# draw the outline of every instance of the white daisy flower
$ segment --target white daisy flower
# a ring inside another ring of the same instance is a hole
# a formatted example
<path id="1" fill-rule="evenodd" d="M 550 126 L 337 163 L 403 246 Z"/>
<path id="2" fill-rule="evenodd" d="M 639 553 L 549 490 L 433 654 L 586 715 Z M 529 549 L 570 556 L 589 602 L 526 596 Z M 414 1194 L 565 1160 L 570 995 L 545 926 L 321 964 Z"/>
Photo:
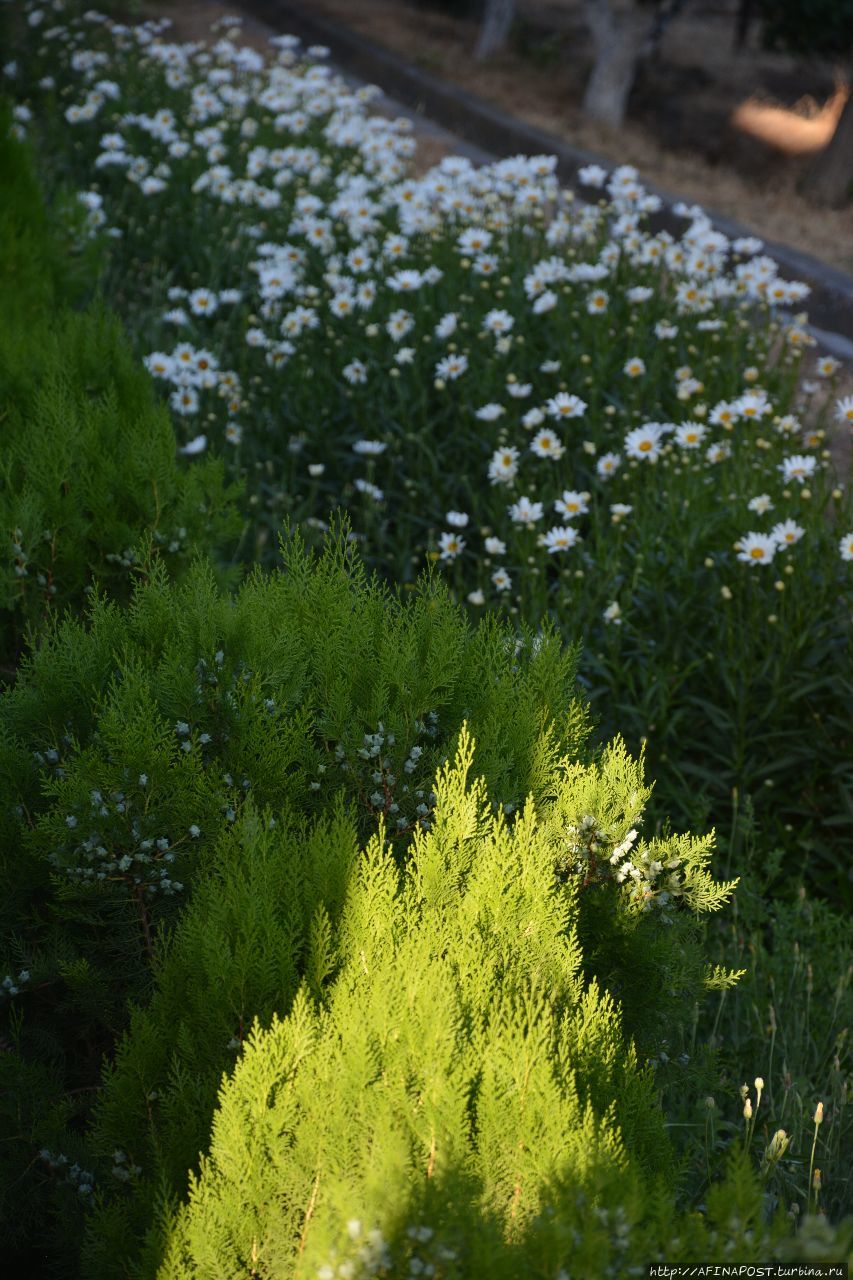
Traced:
<path id="1" fill-rule="evenodd" d="M 457 240 L 457 247 L 460 253 L 466 256 L 470 256 L 481 253 L 490 247 L 492 240 L 492 234 L 483 228 L 469 227 L 460 234 Z"/>
<path id="2" fill-rule="evenodd" d="M 665 431 L 661 424 L 647 423 L 628 432 L 625 438 L 625 452 L 631 458 L 649 461 L 656 460 L 660 455 L 662 438 Z"/>
<path id="3" fill-rule="evenodd" d="M 555 419 L 572 419 L 583 415 L 587 407 L 586 403 L 576 395 L 560 392 L 548 400 L 545 407 L 548 414 Z"/>
<path id="4" fill-rule="evenodd" d="M 585 492 L 564 490 L 560 498 L 554 501 L 554 509 L 566 519 L 572 519 L 588 513 L 589 508 L 590 492 Z"/>
<path id="5" fill-rule="evenodd" d="M 543 427 L 533 438 L 530 443 L 530 449 L 537 457 L 557 460 L 564 455 L 565 449 L 553 431 Z"/>
<path id="6" fill-rule="evenodd" d="M 596 463 L 596 470 L 600 479 L 605 480 L 610 478 L 618 469 L 621 464 L 622 459 L 620 454 L 613 452 L 608 452 L 600 456 Z"/>
<path id="7" fill-rule="evenodd" d="M 705 453 L 706 460 L 713 465 L 719 464 L 727 459 L 731 456 L 731 449 L 727 442 L 715 442 L 708 447 Z"/>
<path id="8" fill-rule="evenodd" d="M 794 545 L 804 536 L 805 530 L 792 519 L 788 519 L 775 525 L 769 534 L 776 542 L 780 549 Z"/>
<path id="9" fill-rule="evenodd" d="M 544 509 L 542 502 L 535 502 L 525 496 L 508 507 L 509 514 L 514 523 L 531 525 L 542 518 Z"/>
<path id="10" fill-rule="evenodd" d="M 383 491 L 373 483 L 361 478 L 354 479 L 354 487 L 360 492 L 365 494 L 378 502 L 382 500 L 384 496 Z"/>
<path id="11" fill-rule="evenodd" d="M 578 180 L 585 185 L 598 189 L 602 189 L 607 179 L 608 175 L 606 170 L 597 164 L 591 164 L 578 169 Z"/>
<path id="12" fill-rule="evenodd" d="M 835 417 L 837 421 L 853 426 L 853 394 L 839 399 L 836 403 Z"/>
<path id="13" fill-rule="evenodd" d="M 501 483 L 510 483 L 518 473 L 519 450 L 512 446 L 506 446 L 495 451 L 490 461 L 488 471 L 488 478 L 492 484 Z"/>
<path id="14" fill-rule="evenodd" d="M 476 418 L 483 421 L 491 422 L 496 420 L 505 414 L 506 410 L 504 406 L 496 403 L 489 403 L 475 411 Z"/>
<path id="15" fill-rule="evenodd" d="M 198 412 L 199 404 L 198 392 L 192 386 L 182 386 L 172 393 L 170 397 L 170 404 L 173 410 L 181 416 L 190 416 Z"/>
<path id="16" fill-rule="evenodd" d="M 729 402 L 722 401 L 713 407 L 709 416 L 709 421 L 711 425 L 720 425 L 727 428 L 733 425 L 740 419 L 740 414 L 736 402 L 729 403 Z"/>
<path id="17" fill-rule="evenodd" d="M 813 475 L 818 464 L 814 457 L 806 455 L 792 455 L 782 460 L 784 461 L 777 467 L 783 474 L 783 478 L 787 482 L 795 478 L 801 485 L 806 478 Z"/>
<path id="18" fill-rule="evenodd" d="M 207 436 L 203 434 L 197 436 L 184 446 L 180 448 L 179 452 L 186 456 L 195 456 L 203 452 L 207 445 Z"/>
<path id="19" fill-rule="evenodd" d="M 438 361 L 435 367 L 435 376 L 440 379 L 447 380 L 455 380 L 462 376 L 468 369 L 468 358 L 463 354 L 451 354 Z"/>
<path id="20" fill-rule="evenodd" d="M 521 422 L 525 429 L 529 430 L 542 424 L 545 420 L 545 414 L 542 409 L 538 407 L 534 407 L 527 411 L 522 417 Z"/>
<path id="21" fill-rule="evenodd" d="M 464 539 L 457 534 L 452 532 L 445 532 L 440 535 L 439 541 L 440 559 L 448 561 L 455 559 L 464 549 L 466 544 Z"/>
<path id="22" fill-rule="evenodd" d="M 193 314 L 198 315 L 213 314 L 218 306 L 218 299 L 216 294 L 209 290 L 203 289 L 196 289 L 189 294 L 188 303 Z"/>
<path id="23" fill-rule="evenodd" d="M 777 543 L 772 536 L 754 532 L 750 532 L 737 542 L 738 560 L 752 565 L 769 564 L 772 560 L 777 548 Z"/>
<path id="24" fill-rule="evenodd" d="M 763 391 L 755 391 L 746 393 L 735 402 L 735 408 L 740 417 L 749 420 L 758 419 L 773 412 Z"/>
<path id="25" fill-rule="evenodd" d="M 682 449 L 697 449 L 707 434 L 707 428 L 701 424 L 692 422 L 680 425 L 676 428 L 674 440 Z"/>
<path id="26" fill-rule="evenodd" d="M 541 545 L 545 547 L 550 555 L 571 549 L 580 538 L 577 530 L 569 526 L 555 526 L 542 535 Z"/>
<path id="27" fill-rule="evenodd" d="M 483 321 L 483 326 L 486 331 L 496 335 L 506 334 L 510 332 L 514 325 L 514 319 L 506 310 L 493 309 L 486 314 Z"/>

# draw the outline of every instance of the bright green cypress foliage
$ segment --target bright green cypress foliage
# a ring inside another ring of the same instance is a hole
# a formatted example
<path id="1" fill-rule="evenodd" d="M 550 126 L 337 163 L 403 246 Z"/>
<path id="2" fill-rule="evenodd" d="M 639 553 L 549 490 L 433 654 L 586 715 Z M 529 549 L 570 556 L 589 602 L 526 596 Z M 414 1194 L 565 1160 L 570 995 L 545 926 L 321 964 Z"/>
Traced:
<path id="1" fill-rule="evenodd" d="M 97 305 L 84 312 L 64 310 L 80 293 L 62 255 L 78 249 L 71 214 L 59 228 L 45 213 L 26 148 L 10 137 L 0 118 L 0 159 L 4 174 L 4 206 L 0 216 L 0 413 L 4 426 L 0 446 L 0 616 L 3 638 L 0 660 L 13 664 L 21 649 L 26 629 L 40 629 L 50 612 L 68 606 L 80 611 L 93 585 L 128 599 L 135 576 L 148 571 L 156 555 L 174 572 L 185 569 L 195 551 L 216 552 L 235 543 L 240 521 L 219 463 L 211 458 L 188 466 L 178 464 L 174 432 L 166 409 L 156 402 L 151 380 L 132 352 L 117 320 Z"/>
<path id="2" fill-rule="evenodd" d="M 265 1277 L 410 1275 L 412 1253 L 444 1276 L 556 1275 L 570 1243 L 573 1274 L 600 1275 L 625 1247 L 642 1211 L 643 1188 L 664 1199 L 670 1153 L 651 1069 L 641 1066 L 623 1031 L 618 1004 L 594 981 L 585 980 L 578 924 L 585 896 L 606 890 L 614 916 L 635 911 L 635 893 L 612 877 L 561 876 L 567 843 L 561 817 L 593 796 L 592 774 L 563 767 L 540 820 L 532 800 L 513 821 L 493 812 L 483 780 L 469 783 L 473 746 L 463 730 L 454 766 L 440 772 L 433 826 L 416 832 L 402 876 L 382 832 L 370 842 L 351 884 L 335 939 L 339 968 L 322 1001 L 305 985 L 288 1016 L 253 1032 L 232 1076 L 224 1081 L 208 1154 L 191 1180 L 188 1206 L 163 1211 L 167 1248 L 159 1280 L 244 1275 Z M 703 878 L 704 850 L 671 843 L 694 869 L 683 879 Z M 530 1271 L 513 1270 L 530 1249 L 537 1263 Z M 618 797 L 611 797 L 610 822 L 625 819 Z M 668 928 L 654 913 L 644 913 L 649 929 Z"/>
<path id="3" fill-rule="evenodd" d="M 231 1067 L 256 1017 L 268 1021 L 275 1011 L 287 1009 L 303 978 L 318 996 L 336 963 L 333 935 L 358 850 L 353 823 L 341 810 L 308 829 L 285 830 L 270 817 L 263 819 L 250 805 L 235 829 L 225 834 L 210 872 L 185 911 L 172 938 L 160 950 L 155 994 L 149 1006 L 133 1010 L 130 1026 L 107 1073 L 90 1145 L 115 1180 L 113 1197 L 107 1181 L 104 1207 L 88 1225 L 87 1274 L 119 1275 L 135 1243 L 152 1225 L 156 1195 L 166 1189 L 173 1197 L 185 1192 L 187 1176 L 207 1142 L 221 1075 Z"/>

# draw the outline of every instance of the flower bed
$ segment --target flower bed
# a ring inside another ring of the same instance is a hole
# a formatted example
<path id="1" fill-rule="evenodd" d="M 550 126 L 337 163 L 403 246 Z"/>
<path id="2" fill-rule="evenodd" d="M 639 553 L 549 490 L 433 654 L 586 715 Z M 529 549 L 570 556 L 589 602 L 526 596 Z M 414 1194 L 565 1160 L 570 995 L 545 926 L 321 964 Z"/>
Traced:
<path id="1" fill-rule="evenodd" d="M 853 402 L 832 397 L 838 362 L 821 358 L 811 381 L 799 377 L 810 339 L 799 311 L 806 287 L 782 280 L 758 240 L 726 241 L 696 207 L 684 207 L 681 238 L 649 230 L 656 205 L 630 166 L 582 171 L 590 200 L 576 203 L 559 190 L 549 157 L 514 157 L 480 169 L 451 156 L 418 180 L 408 175 L 413 142 L 407 122 L 371 113 L 372 90 L 353 90 L 331 71 L 316 48 L 303 56 L 289 37 L 277 37 L 271 60 L 232 41 L 227 23 L 212 50 L 169 43 L 163 23 L 126 27 L 92 15 L 50 26 L 49 10 L 29 6 L 31 109 L 51 124 L 50 157 L 57 172 L 81 185 L 92 231 L 109 238 L 111 260 L 103 284 L 135 332 L 144 361 L 169 403 L 185 456 L 218 452 L 248 486 L 249 555 L 267 560 L 284 517 L 319 539 L 332 508 L 346 506 L 367 562 L 403 583 L 436 559 L 459 599 L 536 621 L 548 615 L 583 645 L 582 674 L 606 736 L 619 728 L 672 778 L 657 813 L 734 829 L 733 792 L 756 808 L 795 876 L 806 859 L 818 881 L 833 866 L 827 835 L 851 828 L 848 716 L 853 688 L 827 665 L 847 650 L 853 530 L 850 500 L 828 449 L 833 424 L 849 429 Z M 26 104 L 18 110 L 20 130 L 31 127 Z"/>

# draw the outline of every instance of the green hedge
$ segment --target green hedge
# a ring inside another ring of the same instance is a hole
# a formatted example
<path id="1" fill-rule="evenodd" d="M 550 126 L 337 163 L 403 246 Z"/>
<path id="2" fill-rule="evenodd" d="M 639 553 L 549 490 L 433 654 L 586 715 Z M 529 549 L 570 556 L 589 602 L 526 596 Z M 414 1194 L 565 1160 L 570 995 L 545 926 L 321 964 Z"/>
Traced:
<path id="1" fill-rule="evenodd" d="M 7 183 L 0 219 L 0 274 L 4 281 L 0 311 L 0 527 L 0 621 L 5 678 L 11 677 L 27 631 L 36 635 L 52 612 L 66 608 L 82 609 L 93 587 L 127 600 L 135 578 L 148 573 L 157 557 L 181 573 L 197 550 L 214 555 L 234 548 L 241 523 L 233 502 L 238 487 L 225 485 L 221 465 L 212 459 L 188 469 L 181 465 L 168 412 L 157 402 L 149 376 L 139 365 L 117 320 L 95 302 L 82 312 L 68 307 L 81 299 L 79 273 L 93 258 L 73 210 L 63 203 L 49 216 L 42 202 L 26 147 L 9 136 L 7 112 L 0 121 L 0 160 Z"/>

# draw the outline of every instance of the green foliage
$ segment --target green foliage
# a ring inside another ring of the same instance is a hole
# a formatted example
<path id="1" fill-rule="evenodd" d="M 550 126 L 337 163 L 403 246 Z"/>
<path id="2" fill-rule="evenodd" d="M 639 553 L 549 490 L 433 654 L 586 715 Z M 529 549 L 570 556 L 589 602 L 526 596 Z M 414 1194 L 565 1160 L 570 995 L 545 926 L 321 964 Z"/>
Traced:
<path id="1" fill-rule="evenodd" d="M 431 820 L 433 778 L 466 717 L 484 741 L 478 763 L 493 792 L 512 808 L 549 785 L 548 761 L 556 754 L 577 758 L 587 734 L 586 714 L 573 695 L 574 659 L 552 636 L 517 652 L 513 632 L 492 619 L 472 630 L 441 584 L 427 581 L 404 602 L 368 579 L 343 532 L 319 560 L 291 542 L 282 573 L 253 576 L 233 598 L 220 592 L 210 569 L 200 563 L 181 585 L 171 583 L 162 564 L 139 586 L 128 610 L 96 597 L 86 624 L 69 619 L 57 625 L 23 664 L 16 685 L 0 699 L 0 768 L 4 958 L 9 974 L 28 969 L 33 982 L 17 996 L 28 1035 L 50 1035 L 57 1068 L 74 1090 L 93 1088 L 102 1058 L 126 1023 L 126 1000 L 147 1001 L 162 932 L 173 926 L 188 888 L 208 874 L 217 850 L 248 802 L 285 820 L 331 812 L 343 798 L 364 836 L 383 819 L 401 854 L 413 831 Z M 33 1160 L 28 1133 L 18 1133 L 2 1149 L 17 1167 Z M 264 987 L 246 1016 L 265 1005 Z"/>
<path id="2" fill-rule="evenodd" d="M 185 568 L 195 551 L 214 552 L 235 541 L 240 521 L 232 502 L 237 489 L 224 486 L 221 465 L 211 459 L 188 469 L 178 465 L 174 432 L 165 409 L 154 401 L 150 379 L 133 356 L 117 320 L 97 305 L 84 312 L 61 310 L 75 292 L 62 259 L 63 242 L 44 211 L 26 148 L 9 137 L 1 119 L 0 157 L 11 182 L 2 214 L 0 264 L 5 283 L 0 311 L 0 416 L 4 422 L 0 461 L 0 614 L 4 638 L 1 658 L 7 663 L 18 655 L 26 631 L 38 632 L 52 610 L 81 609 L 93 586 L 128 599 L 135 575 L 149 572 L 155 558 L 162 558 L 174 572 Z"/>
<path id="3" fill-rule="evenodd" d="M 651 1070 L 640 1065 L 622 1030 L 619 1006 L 597 983 L 584 980 L 578 916 L 587 892 L 579 876 L 554 881 L 561 850 L 553 815 L 541 822 L 532 803 L 512 822 L 493 814 L 482 782 L 470 784 L 471 747 L 463 733 L 456 759 L 438 778 L 435 822 L 428 833 L 417 832 L 402 877 L 381 833 L 370 842 L 348 892 L 337 933 L 339 970 L 321 1000 L 304 987 L 287 1018 L 255 1028 L 232 1076 L 223 1082 L 208 1155 L 191 1181 L 188 1206 L 163 1210 L 167 1249 L 160 1280 L 244 1273 L 262 1277 L 415 1274 L 413 1256 L 445 1277 L 556 1275 L 570 1245 L 574 1275 L 622 1274 L 650 1242 L 641 1222 L 651 1205 L 670 1203 L 668 1150 Z M 720 1253 L 765 1247 L 772 1233 L 761 1226 L 761 1192 L 748 1168 L 737 1167 L 740 1228 Z M 716 1217 L 731 1218 L 735 1187 L 727 1185 Z M 558 789 L 564 808 L 573 804 L 570 770 Z M 660 1213 L 658 1245 L 673 1232 Z M 618 916 L 620 901 L 611 881 L 611 911 Z M 679 1258 L 696 1242 L 692 1239 L 675 1245 Z"/>
<path id="4" fill-rule="evenodd" d="M 341 916 L 343 897 L 365 870 L 356 859 L 355 832 L 340 818 L 320 824 L 311 835 L 275 828 L 250 809 L 235 833 L 228 833 L 216 853 L 213 868 L 183 916 L 156 970 L 156 993 L 147 1009 L 137 1011 L 107 1078 L 92 1141 L 103 1162 L 122 1152 L 122 1167 L 136 1170 L 124 1215 L 109 1195 L 90 1232 L 89 1272 L 104 1276 L 150 1221 L 155 1191 L 180 1198 L 209 1130 L 217 1084 L 254 1019 L 264 1022 L 286 1009 L 303 975 L 311 997 L 319 1001 L 350 956 L 384 955 L 383 910 L 410 922 L 414 911 L 407 896 L 383 905 L 372 890 Z M 681 839 L 639 845 L 632 855 L 636 866 L 679 861 L 688 911 L 659 907 L 664 890 L 640 892 L 630 875 L 619 881 L 612 866 L 594 878 L 586 861 L 566 860 L 566 847 L 575 848 L 570 818 L 592 809 L 622 842 L 629 819 L 639 821 L 645 792 L 640 771 L 618 744 L 599 762 L 552 761 L 536 816 L 531 801 L 509 829 L 501 809 L 488 819 L 483 781 L 465 790 L 471 756 L 463 733 L 455 774 L 445 767 L 436 786 L 438 799 L 429 838 L 417 827 L 408 873 L 417 885 L 416 898 L 430 904 L 437 946 L 449 948 L 455 930 L 510 958 L 522 918 L 526 964 L 544 990 L 556 992 L 576 969 L 586 986 L 577 996 L 585 1030 L 574 1029 L 589 1054 L 584 1097 L 606 1110 L 614 1093 L 613 1074 L 623 1052 L 606 1019 L 593 1032 L 592 1023 L 617 994 L 627 1017 L 649 1050 L 689 1012 L 706 984 L 692 916 L 729 896 L 731 885 L 716 885 L 699 869 L 707 859 L 706 842 Z M 646 1098 L 621 1091 L 620 1126 L 636 1155 L 651 1159 Z M 463 968 L 466 983 L 485 984 L 477 999 L 486 1007 L 497 983 L 509 994 L 516 978 L 509 960 L 492 963 L 477 954 Z M 569 919 L 586 954 L 562 953 Z M 473 900 L 458 901 L 465 885 Z"/>
<path id="5" fill-rule="evenodd" d="M 278 52 L 274 98 L 286 81 L 308 129 L 271 121 L 268 75 L 224 38 L 214 52 L 163 50 L 151 27 L 116 27 L 71 5 L 61 28 L 13 19 L 21 44 L 13 134 L 41 134 L 42 202 L 28 156 L 0 117 L 0 155 L 9 194 L 0 213 L 0 511 L 8 547 L 0 557 L 5 676 L 29 639 L 15 687 L 0 698 L 0 1216 L 20 1271 L 47 1255 L 63 1277 L 250 1275 L 495 1277 L 632 1275 L 649 1260 L 839 1260 L 853 1232 L 841 1219 L 849 1204 L 844 1015 L 849 986 L 849 925 L 809 897 L 770 906 L 770 889 L 805 872 L 829 894 L 852 816 L 847 541 L 850 499 L 822 460 L 836 373 L 826 361 L 816 393 L 797 392 L 804 319 L 773 320 L 764 302 L 803 296 L 732 245 L 731 262 L 700 219 L 675 244 L 615 222 L 643 193 L 611 183 L 609 207 L 564 209 L 548 232 L 528 205 L 557 197 L 546 161 L 472 174 L 447 168 L 400 201 L 409 140 L 338 83 Z M 243 545 L 271 564 L 283 516 L 318 543 L 330 508 L 352 512 L 319 559 L 291 539 L 280 570 L 226 595 L 216 561 L 237 527 L 218 463 L 176 460 L 176 434 L 136 357 L 153 349 L 182 433 L 221 433 L 228 470 L 248 488 Z M 764 487 L 771 522 L 791 514 L 800 533 L 773 548 L 777 572 L 733 559 Z M 364 225 L 333 215 L 329 242 L 300 250 L 297 198 L 330 213 L 350 173 L 370 215 Z M 561 450 L 539 458 L 528 435 L 568 390 L 582 392 L 584 423 L 560 422 Z M 555 555 L 508 504 L 523 493 L 575 521 Z M 662 451 L 599 467 L 646 415 L 668 419 Z M 472 277 L 458 235 L 483 223 L 492 239 L 494 281 Z M 577 655 L 556 634 L 584 637 L 582 676 L 606 748 L 589 748 L 589 712 L 573 696 Z M 515 444 L 516 488 L 487 483 L 489 453 Z M 224 110 L 200 133 L 190 95 L 205 79 Z M 670 833 L 720 826 L 724 881 L 709 875 L 713 838 Z M 97 305 L 79 311 L 97 275 L 130 332 Z M 689 265 L 698 246 L 712 256 L 718 300 Z M 423 560 L 442 560 L 449 586 L 412 582 Z M 382 245 L 403 229 L 408 285 Z M 471 358 L 463 380 L 437 376 L 449 351 Z M 586 288 L 607 258 L 603 319 Z M 347 281 L 346 249 L 368 253 L 367 275 Z M 405 585 L 403 598 L 367 579 L 363 562 Z M 336 292 L 361 283 L 373 294 L 336 310 Z M 474 629 L 453 603 L 495 606 Z M 235 182 L 210 184 L 208 166 L 222 160 Z M 816 451 L 790 480 L 790 450 Z M 744 872 L 733 918 L 718 912 Z M 284 312 L 307 301 L 311 323 Z"/>
<path id="6" fill-rule="evenodd" d="M 768 903 L 747 885 L 738 894 L 732 919 L 709 928 L 706 951 L 744 968 L 745 976 L 735 989 L 721 994 L 716 1010 L 711 1004 L 703 1011 L 700 1030 L 716 1050 L 719 1064 L 714 1142 L 709 1141 L 712 1164 L 727 1146 L 726 1125 L 743 1132 L 740 1087 L 747 1082 L 756 1112 L 751 1143 L 755 1160 L 763 1163 L 768 1194 L 774 1202 L 805 1217 L 810 1205 L 809 1156 L 815 1133 L 813 1118 L 818 1101 L 824 1105 L 824 1117 L 818 1131 L 814 1163 L 822 1172 L 820 1206 L 834 1222 L 850 1211 L 852 1201 L 849 1151 L 853 1135 L 847 1094 L 849 1082 L 849 1021 L 852 948 L 848 922 L 824 902 L 803 895 L 793 903 Z M 766 1163 L 764 1153 L 779 1128 L 785 1131 L 789 1144 L 781 1159 Z M 756 1104 L 753 1077 L 765 1080 L 760 1104 Z"/>
<path id="7" fill-rule="evenodd" d="M 29 325 L 37 321 L 53 304 L 56 296 L 72 297 L 89 288 L 97 271 L 100 246 L 95 239 L 86 240 L 83 235 L 84 209 L 64 192 L 58 192 L 50 210 L 46 207 L 35 173 L 31 151 L 13 135 L 11 109 L 6 99 L 0 99 L 0 169 L 4 177 L 4 196 L 0 214 L 0 263 L 3 282 L 0 304 L 5 344 L 7 328 L 22 346 L 29 333 Z"/>
<path id="8" fill-rule="evenodd" d="M 172 1195 L 181 1193 L 206 1144 L 220 1079 L 231 1067 L 256 1017 L 266 1022 L 276 1010 L 287 1010 L 303 978 L 318 997 L 336 962 L 333 935 L 358 851 L 352 823 L 340 812 L 308 829 L 284 832 L 272 818 L 261 819 L 250 804 L 236 827 L 222 838 L 210 873 L 186 909 L 173 936 L 162 946 L 157 965 L 156 990 L 150 1006 L 133 1010 L 129 1028 L 108 1071 L 89 1144 L 106 1172 L 103 1206 L 90 1225 L 87 1264 L 90 1275 L 121 1274 L 119 1262 L 151 1226 L 157 1192 L 167 1187 Z M 110 1176 L 126 1183 L 126 1190 L 110 1196 Z"/>
<path id="9" fill-rule="evenodd" d="M 648 195 L 623 165 L 585 200 L 563 205 L 547 158 L 517 159 L 477 171 L 449 162 L 417 180 L 404 174 L 412 139 L 374 117 L 332 76 L 315 104 L 319 67 L 286 59 L 246 80 L 247 101 L 231 102 L 228 125 L 209 123 L 213 152 L 195 139 L 193 92 L 245 65 L 232 31 L 209 52 L 183 50 L 179 83 L 170 83 L 145 34 L 82 19 L 71 10 L 67 47 L 33 30 L 20 63 L 33 71 L 19 90 L 32 120 L 50 178 L 96 188 L 97 212 L 109 227 L 101 281 L 174 404 L 200 359 L 206 375 L 173 419 L 182 441 L 203 430 L 247 490 L 245 546 L 253 559 L 271 558 L 283 515 L 315 540 L 331 508 L 347 508 L 367 562 L 395 582 L 412 582 L 426 558 L 438 558 L 459 599 L 535 622 L 549 616 L 570 642 L 583 639 L 581 671 L 606 741 L 621 732 L 635 755 L 647 738 L 656 820 L 731 832 L 731 790 L 751 796 L 772 844 L 786 849 L 778 887 L 789 895 L 804 875 L 813 890 L 839 875 L 839 848 L 853 837 L 853 687 L 842 676 L 850 666 L 850 565 L 839 556 L 839 540 L 853 528 L 853 494 L 840 452 L 831 449 L 840 371 L 824 360 L 815 379 L 804 317 L 788 314 L 808 293 L 747 240 L 725 241 L 694 208 L 677 239 L 633 221 Z M 122 87 L 122 100 L 91 100 L 72 62 L 72 51 L 98 57 Z M 768 536 L 788 519 L 800 530 L 761 561 L 738 561 L 736 547 L 752 531 Z M 283 72 L 308 128 L 266 110 Z M 352 180 L 371 201 L 368 222 L 349 222 L 341 185 Z M 485 266 L 460 251 L 460 237 L 481 230 L 489 237 Z M 644 453 L 628 441 L 651 417 L 664 434 Z M 785 469 L 803 450 L 814 473 L 807 486 Z M 572 419 L 549 407 L 561 391 L 584 403 Z M 371 141 L 378 129 L 393 165 L 378 173 Z M 302 208 L 331 221 L 314 246 Z M 304 173 L 288 159 L 291 144 L 318 162 Z M 509 513 L 522 497 L 540 509 L 528 522 Z M 162 138 L 149 121 L 165 108 L 175 118 Z M 461 536 L 446 525 L 451 510 L 469 518 Z M 392 259 L 382 246 L 399 231 L 406 242 Z M 834 23 L 815 17 L 810 34 L 821 40 Z M 397 292 L 396 266 L 415 275 Z M 450 355 L 468 367 L 445 378 Z M 48 69 L 57 88 L 40 87 Z M 197 285 L 208 302 L 194 306 Z"/>

